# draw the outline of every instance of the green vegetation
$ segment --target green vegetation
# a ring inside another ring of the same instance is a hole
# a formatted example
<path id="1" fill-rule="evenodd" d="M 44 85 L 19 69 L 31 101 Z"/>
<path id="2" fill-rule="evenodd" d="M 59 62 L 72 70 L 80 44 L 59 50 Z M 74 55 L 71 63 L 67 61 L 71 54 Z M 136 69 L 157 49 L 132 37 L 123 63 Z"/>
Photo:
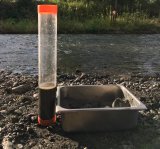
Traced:
<path id="1" fill-rule="evenodd" d="M 62 33 L 101 33 L 160 33 L 160 22 L 159 24 L 157 20 L 150 20 L 150 19 L 143 21 L 140 20 L 136 21 L 128 21 L 127 19 L 123 18 L 118 19 L 117 21 L 112 23 L 109 18 L 91 18 L 93 19 L 89 19 L 82 22 L 83 21 L 71 20 L 59 20 L 59 32 Z"/>
<path id="2" fill-rule="evenodd" d="M 18 21 L 14 19 L 8 19 L 0 21 L 0 33 L 12 33 L 10 34 L 15 33 L 36 33 L 37 31 L 37 22 L 36 20 L 32 20 L 26 19 L 20 20 Z"/>
<path id="3" fill-rule="evenodd" d="M 59 0 L 61 1 L 55 0 L 59 4 L 58 25 L 58 32 L 61 33 L 160 33 L 160 0 L 134 0 L 130 1 L 126 0 L 81 0 Z M 1 15 L 0 24 L 0 33 L 37 33 L 37 4 L 44 3 L 43 1 L 27 0 L 0 0 L 0 17 Z M 116 10 L 118 15 L 116 17 L 115 21 L 111 21 L 111 11 Z M 54 0 L 48 0 L 48 3 L 53 3 Z"/>
<path id="4" fill-rule="evenodd" d="M 58 26 L 58 32 L 61 33 L 160 33 L 160 24 L 157 19 L 149 19 L 142 21 L 141 20 L 135 21 L 128 21 L 128 20 L 124 18 L 120 18 L 116 20 L 118 21 L 112 23 L 109 18 L 94 18 L 83 21 L 75 20 L 67 20 L 59 19 Z M 7 20 L 0 21 L 0 33 L 37 33 L 37 21 L 35 20 L 23 19 L 18 21 L 14 19 L 5 19 Z"/>

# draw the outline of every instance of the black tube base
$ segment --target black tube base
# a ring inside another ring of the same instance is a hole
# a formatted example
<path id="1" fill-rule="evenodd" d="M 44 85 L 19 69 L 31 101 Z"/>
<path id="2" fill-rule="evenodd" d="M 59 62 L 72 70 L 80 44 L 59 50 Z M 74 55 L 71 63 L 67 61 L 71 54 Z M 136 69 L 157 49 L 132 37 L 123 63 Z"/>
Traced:
<path id="1" fill-rule="evenodd" d="M 55 113 L 56 101 L 56 92 L 57 88 L 55 87 L 51 88 L 53 87 L 49 87 L 44 88 L 39 88 L 39 108 L 38 123 L 41 125 L 47 126 L 49 125 L 53 125 L 51 124 L 55 123 L 56 119 Z"/>

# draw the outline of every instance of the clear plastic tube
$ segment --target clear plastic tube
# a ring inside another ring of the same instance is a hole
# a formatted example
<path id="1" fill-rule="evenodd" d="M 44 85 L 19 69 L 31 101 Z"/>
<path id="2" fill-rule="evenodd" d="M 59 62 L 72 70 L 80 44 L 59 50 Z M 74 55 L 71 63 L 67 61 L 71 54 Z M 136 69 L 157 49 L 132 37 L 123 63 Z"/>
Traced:
<path id="1" fill-rule="evenodd" d="M 39 41 L 38 39 L 39 51 L 39 87 L 45 87 L 47 86 L 43 84 L 48 84 L 49 86 L 47 87 L 51 88 L 56 86 L 56 80 L 57 62 L 57 14 L 51 13 L 44 13 L 40 12 L 39 14 L 38 12 L 38 25 Z M 53 5 L 49 5 L 53 7 L 53 8 L 57 6 Z M 41 7 L 43 6 L 44 8 L 44 5 L 40 5 Z"/>
<path id="2" fill-rule="evenodd" d="M 55 114 L 55 108 L 56 92 L 57 64 L 57 5 L 38 5 L 38 55 L 39 78 L 39 106 L 39 115 L 38 120 L 40 124 L 45 125 L 50 125 L 53 121 Z"/>

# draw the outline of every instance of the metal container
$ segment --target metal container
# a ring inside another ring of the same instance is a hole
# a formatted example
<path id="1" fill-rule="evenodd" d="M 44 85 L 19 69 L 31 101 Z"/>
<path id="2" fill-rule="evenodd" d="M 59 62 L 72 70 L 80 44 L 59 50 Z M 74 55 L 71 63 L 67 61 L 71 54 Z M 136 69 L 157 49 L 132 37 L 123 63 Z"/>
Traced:
<path id="1" fill-rule="evenodd" d="M 61 114 L 62 118 L 62 126 L 65 132 L 83 132 L 104 131 L 113 131 L 130 129 L 136 126 L 137 125 L 138 111 L 141 110 L 145 110 L 146 106 L 142 103 L 129 91 L 123 86 L 121 85 L 101 85 L 95 86 L 91 85 L 87 86 L 74 86 L 58 87 L 57 94 L 58 102 L 57 100 L 56 112 Z M 103 107 L 85 108 L 69 108 L 69 107 L 68 103 L 72 103 L 77 105 L 80 104 L 97 103 L 97 102 L 103 105 Z M 131 106 L 125 107 L 112 107 L 113 102 L 117 98 L 124 98 L 128 100 L 130 105 Z"/>

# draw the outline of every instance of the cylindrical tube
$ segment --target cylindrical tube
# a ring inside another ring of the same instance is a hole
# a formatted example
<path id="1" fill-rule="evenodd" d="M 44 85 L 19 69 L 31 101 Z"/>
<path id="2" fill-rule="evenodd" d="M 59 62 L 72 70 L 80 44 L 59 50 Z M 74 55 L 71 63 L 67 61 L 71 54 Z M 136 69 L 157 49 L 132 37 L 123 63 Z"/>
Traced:
<path id="1" fill-rule="evenodd" d="M 38 123 L 46 126 L 50 125 L 54 123 L 56 119 L 55 112 L 56 92 L 56 88 L 57 62 L 57 5 L 38 5 L 38 55 L 39 78 L 39 108 Z"/>

